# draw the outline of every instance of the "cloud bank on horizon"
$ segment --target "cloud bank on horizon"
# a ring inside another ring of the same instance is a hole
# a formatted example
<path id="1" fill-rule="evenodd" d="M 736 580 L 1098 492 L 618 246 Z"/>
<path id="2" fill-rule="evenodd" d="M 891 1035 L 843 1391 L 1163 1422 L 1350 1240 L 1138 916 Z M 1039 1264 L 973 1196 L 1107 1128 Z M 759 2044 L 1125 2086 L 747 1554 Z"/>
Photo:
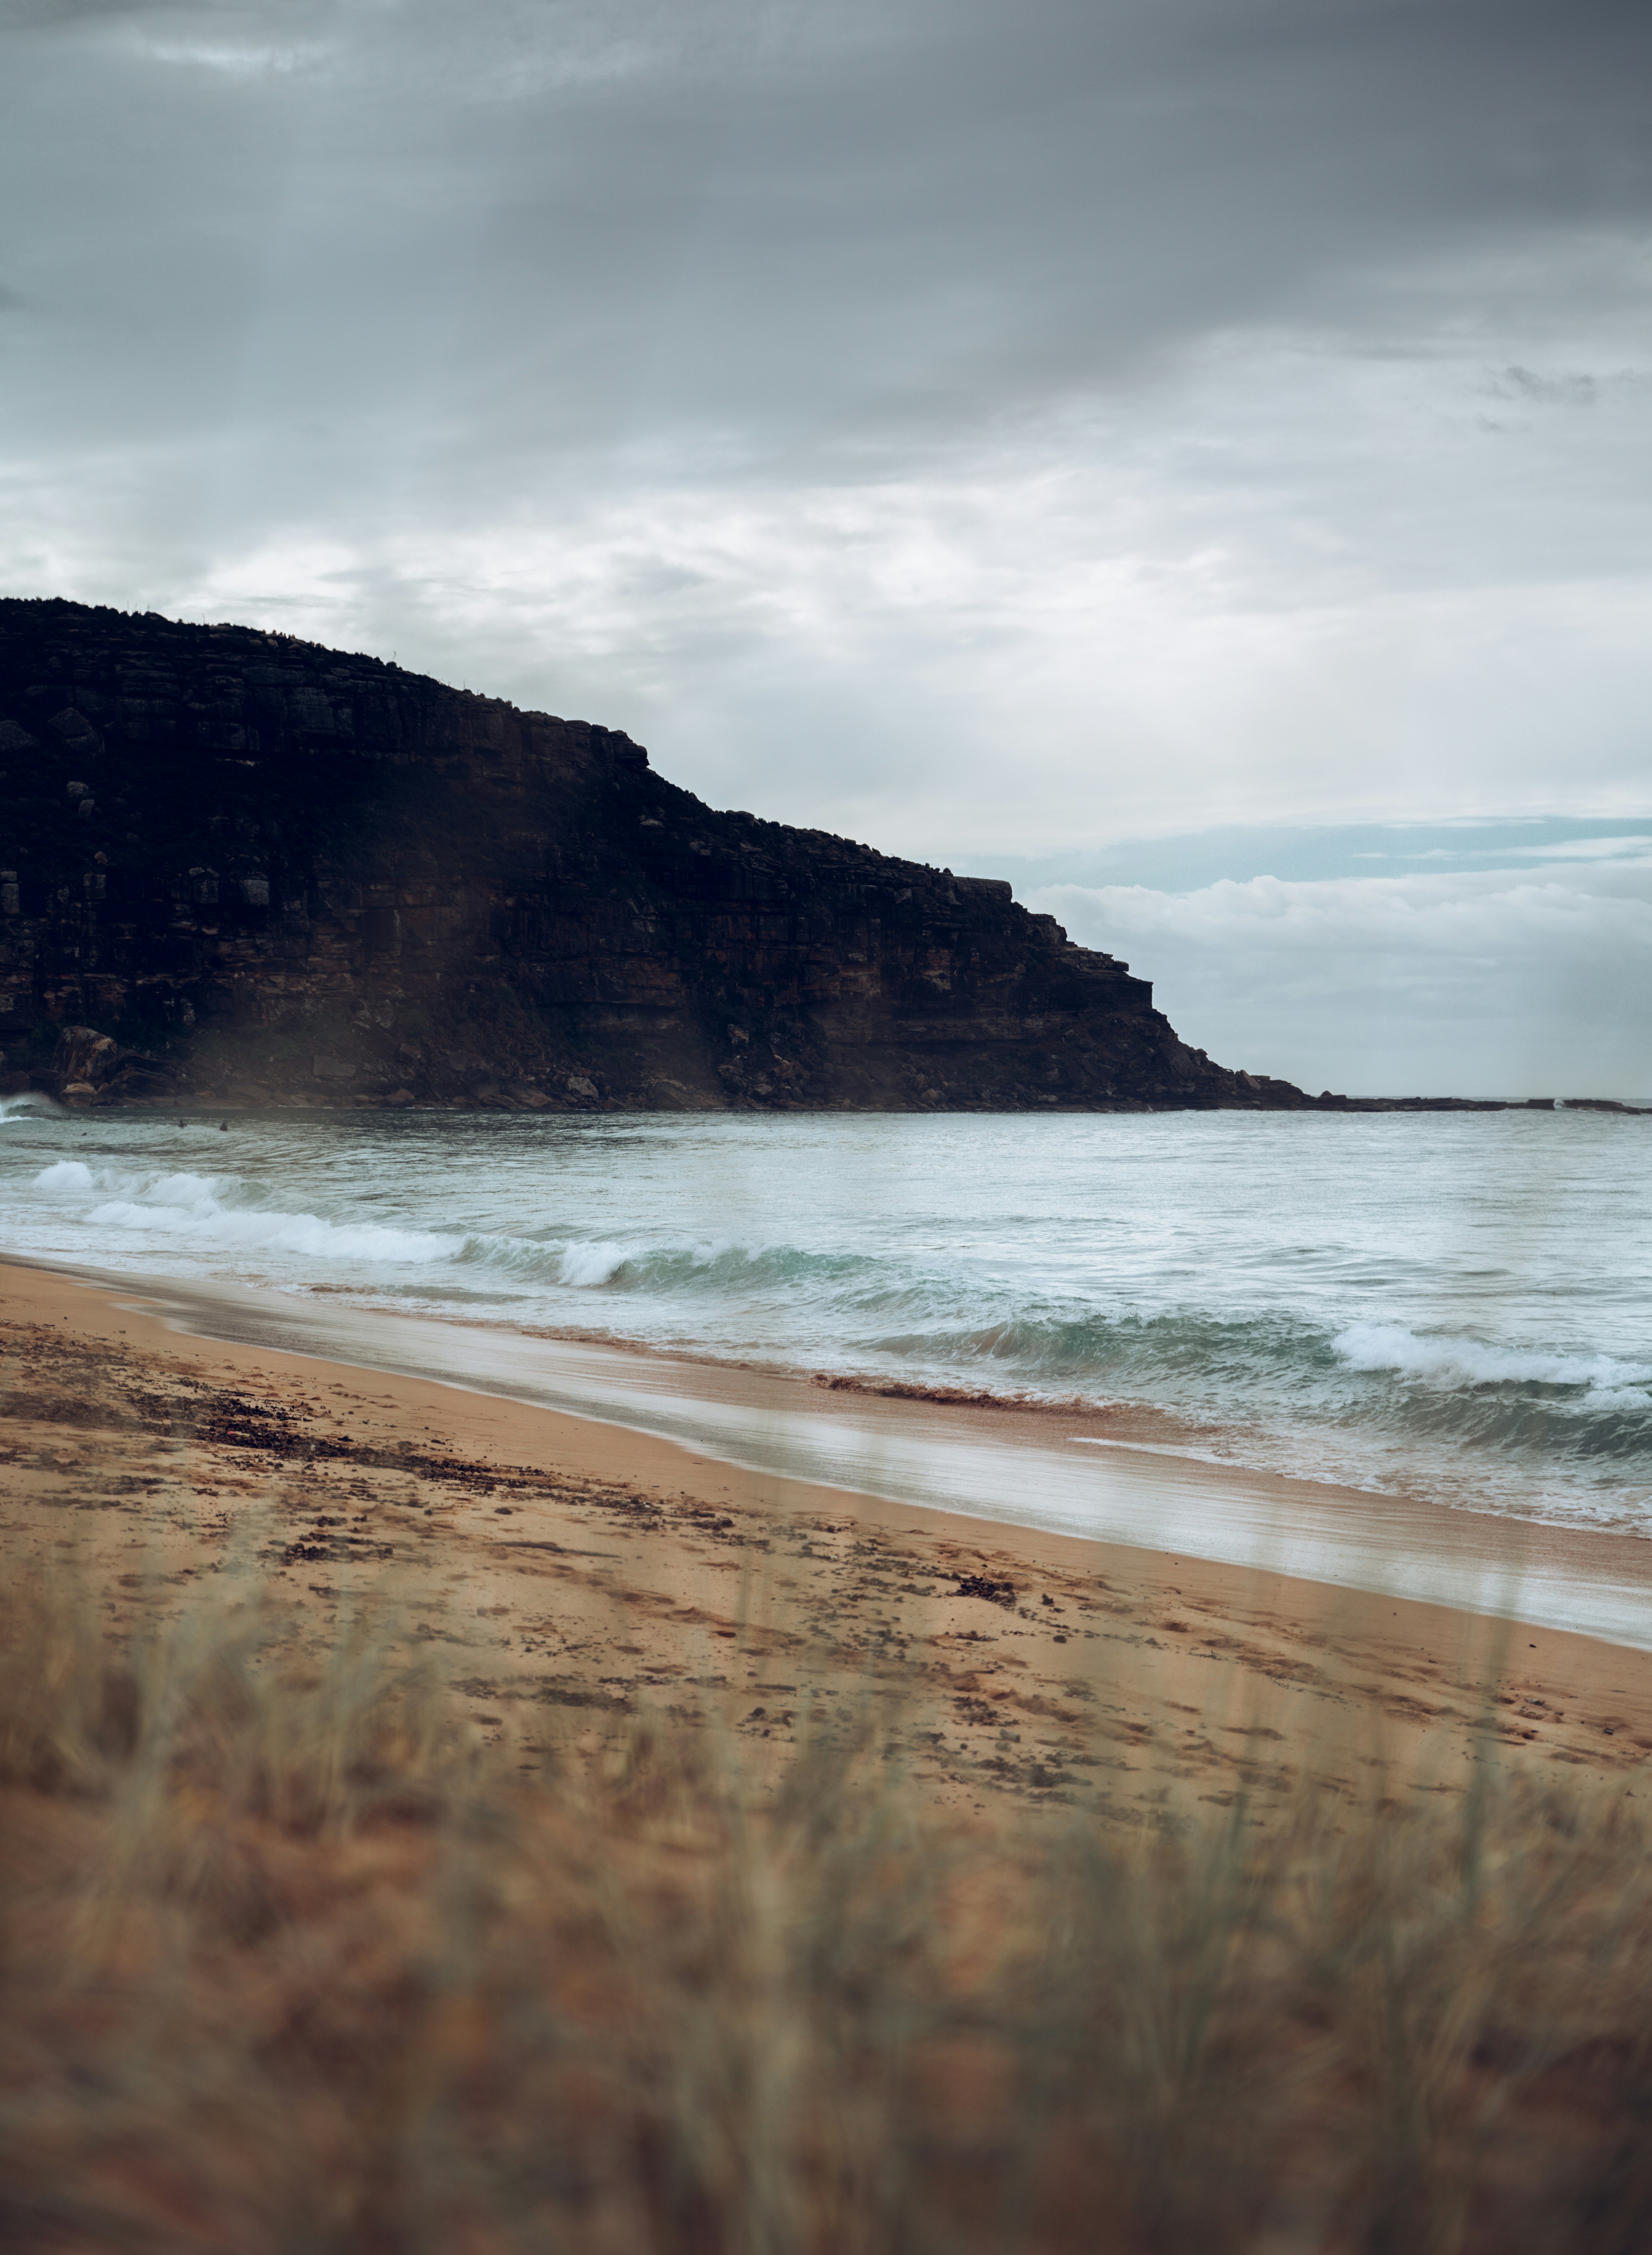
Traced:
<path id="1" fill-rule="evenodd" d="M 1530 869 L 1312 880 L 1224 880 L 1177 895 L 1141 886 L 1049 886 L 1034 894 L 1033 904 L 1059 916 L 1075 938 L 1136 960 L 1185 1040 L 1215 1052 L 1219 1040 L 1245 1057 L 1251 1071 L 1304 1066 L 1304 1025 L 1314 1028 L 1313 1085 L 1346 1093 L 1574 1095 L 1611 1090 L 1645 1093 L 1625 1055 L 1629 1029 L 1644 1026 L 1652 949 L 1652 854 L 1638 851 Z"/>
<path id="2" fill-rule="evenodd" d="M 250 618 L 633 732 L 667 773 L 711 797 L 982 872 L 1092 853 L 1047 899 L 1079 936 L 1133 956 L 1187 1034 L 1219 1056 L 1321 1085 L 1652 1093 L 1647 993 L 1652 865 L 1621 849 L 1530 865 L 1516 824 L 1559 816 L 1614 837 L 1652 816 L 1647 754 L 1652 476 L 1652 13 L 1628 0 L 10 0 L 0 11 L 0 481 L 8 532 L 0 585 L 191 616 Z M 1206 868 L 1212 836 L 1473 822 L 1482 861 L 1402 875 Z"/>

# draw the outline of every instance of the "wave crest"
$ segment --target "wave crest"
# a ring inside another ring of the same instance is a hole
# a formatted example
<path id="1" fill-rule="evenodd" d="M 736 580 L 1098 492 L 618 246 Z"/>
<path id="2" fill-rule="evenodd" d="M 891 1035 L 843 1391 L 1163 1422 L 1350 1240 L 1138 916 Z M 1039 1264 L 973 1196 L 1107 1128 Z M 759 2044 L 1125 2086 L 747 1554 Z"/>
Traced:
<path id="1" fill-rule="evenodd" d="M 1584 1355 L 1539 1352 L 1498 1346 L 1467 1337 L 1419 1335 L 1401 1325 L 1366 1321 L 1346 1325 L 1331 1342 L 1334 1352 L 1352 1370 L 1369 1372 L 1392 1372 L 1437 1388 L 1524 1386 L 1548 1387 L 1652 1404 L 1642 1390 L 1652 1386 L 1652 1366 L 1628 1363 L 1605 1354 Z"/>

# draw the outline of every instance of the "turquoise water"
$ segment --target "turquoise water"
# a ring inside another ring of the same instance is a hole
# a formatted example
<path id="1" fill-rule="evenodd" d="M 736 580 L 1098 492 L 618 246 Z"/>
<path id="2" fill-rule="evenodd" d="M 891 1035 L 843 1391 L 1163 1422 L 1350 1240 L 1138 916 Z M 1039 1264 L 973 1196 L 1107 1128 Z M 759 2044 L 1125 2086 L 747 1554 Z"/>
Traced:
<path id="1" fill-rule="evenodd" d="M 141 1275 L 236 1282 L 482 1324 L 605 1338 L 714 1358 L 1047 1401 L 1134 1404 L 1130 1433 L 1144 1445 L 1531 1518 L 1652 1533 L 1652 1229 L 1646 1190 L 1652 1121 L 1585 1114 L 960 1117 L 297 1113 L 235 1115 L 228 1129 L 137 1114 L 67 1115 L 25 1099 L 0 1108 L 0 1239 L 16 1253 Z"/>

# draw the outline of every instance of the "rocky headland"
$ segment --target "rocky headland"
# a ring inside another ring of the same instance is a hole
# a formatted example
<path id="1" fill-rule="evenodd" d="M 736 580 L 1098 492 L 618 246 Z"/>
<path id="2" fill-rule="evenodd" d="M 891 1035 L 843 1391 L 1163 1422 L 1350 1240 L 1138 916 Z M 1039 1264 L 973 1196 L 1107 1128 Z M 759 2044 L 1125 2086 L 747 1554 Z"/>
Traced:
<path id="1" fill-rule="evenodd" d="M 0 601 L 0 1093 L 34 1087 L 77 1103 L 455 1104 L 526 1108 L 1294 1108 L 1348 1102 L 1219 1065 L 1179 1040 L 1142 978 L 1014 902 L 1009 885 L 889 857 L 845 839 L 712 808 L 652 771 L 644 749 L 615 730 L 519 709 L 382 663 L 240 625 L 199 626 L 54 600 Z"/>

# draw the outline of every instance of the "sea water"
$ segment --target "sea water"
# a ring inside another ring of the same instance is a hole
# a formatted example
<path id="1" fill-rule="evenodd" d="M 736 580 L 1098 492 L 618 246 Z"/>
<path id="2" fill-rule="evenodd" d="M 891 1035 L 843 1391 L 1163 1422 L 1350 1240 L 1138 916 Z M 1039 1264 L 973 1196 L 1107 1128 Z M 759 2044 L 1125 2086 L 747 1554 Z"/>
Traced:
<path id="1" fill-rule="evenodd" d="M 345 1301 L 467 1326 L 619 1342 L 695 1357 L 1048 1404 L 1119 1405 L 1130 1445 L 1552 1523 L 1652 1534 L 1652 1220 L 1647 1198 L 1652 1119 L 1561 1112 L 1454 1115 L 566 1115 L 271 1112 L 208 1121 L 146 1113 L 70 1114 L 26 1099 L 0 1106 L 0 1246 L 36 1259 L 128 1274 L 269 1288 L 320 1308 Z"/>

